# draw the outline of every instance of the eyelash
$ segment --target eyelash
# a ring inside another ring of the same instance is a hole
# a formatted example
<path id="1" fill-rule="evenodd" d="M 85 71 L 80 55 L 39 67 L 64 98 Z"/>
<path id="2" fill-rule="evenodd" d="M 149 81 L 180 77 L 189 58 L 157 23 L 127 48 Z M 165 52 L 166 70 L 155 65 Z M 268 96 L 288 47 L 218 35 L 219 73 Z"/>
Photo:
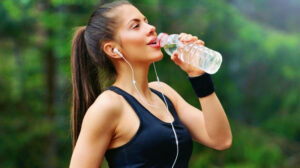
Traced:
<path id="1" fill-rule="evenodd" d="M 139 24 L 137 24 L 132 28 L 134 29 L 139 27 Z"/>
<path id="2" fill-rule="evenodd" d="M 139 24 L 137 24 L 133 26 L 133 29 L 135 29 L 139 27 Z M 144 21 L 148 24 L 150 23 L 148 21 Z"/>

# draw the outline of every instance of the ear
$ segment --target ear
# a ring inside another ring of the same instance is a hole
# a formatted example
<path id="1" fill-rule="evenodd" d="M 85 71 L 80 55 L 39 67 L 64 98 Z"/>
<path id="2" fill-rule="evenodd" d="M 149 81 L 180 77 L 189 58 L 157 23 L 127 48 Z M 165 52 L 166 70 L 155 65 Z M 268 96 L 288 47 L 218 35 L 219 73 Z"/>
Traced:
<path id="1" fill-rule="evenodd" d="M 114 52 L 114 48 L 119 48 L 117 44 L 115 42 L 111 41 L 109 42 L 105 42 L 103 46 L 103 51 L 110 57 L 116 59 L 120 58 L 122 57 L 118 54 Z"/>

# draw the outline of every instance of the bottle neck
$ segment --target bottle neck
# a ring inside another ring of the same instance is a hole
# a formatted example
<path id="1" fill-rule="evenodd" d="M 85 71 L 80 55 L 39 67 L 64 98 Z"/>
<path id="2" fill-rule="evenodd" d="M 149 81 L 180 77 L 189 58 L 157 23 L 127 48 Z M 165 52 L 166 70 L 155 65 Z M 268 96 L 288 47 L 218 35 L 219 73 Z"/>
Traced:
<path id="1" fill-rule="evenodd" d="M 157 38 L 157 44 L 161 47 L 163 47 L 167 44 L 169 36 L 167 33 L 160 33 Z"/>

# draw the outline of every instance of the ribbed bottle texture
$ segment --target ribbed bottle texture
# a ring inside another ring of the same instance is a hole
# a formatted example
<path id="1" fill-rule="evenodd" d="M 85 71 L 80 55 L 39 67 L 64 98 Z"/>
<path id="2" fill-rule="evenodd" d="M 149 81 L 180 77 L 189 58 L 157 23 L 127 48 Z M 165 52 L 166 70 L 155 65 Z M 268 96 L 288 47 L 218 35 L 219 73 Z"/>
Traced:
<path id="1" fill-rule="evenodd" d="M 157 40 L 157 44 L 161 47 L 163 47 L 167 54 L 171 56 L 173 52 L 177 50 L 179 52 L 179 56 L 181 60 L 198 68 L 210 74 L 213 74 L 217 72 L 221 65 L 222 61 L 222 57 L 220 53 L 211 49 L 208 48 L 202 45 L 193 43 L 186 44 L 182 44 L 178 38 L 178 34 L 173 34 L 169 35 L 165 33 L 160 33 L 158 36 Z"/>

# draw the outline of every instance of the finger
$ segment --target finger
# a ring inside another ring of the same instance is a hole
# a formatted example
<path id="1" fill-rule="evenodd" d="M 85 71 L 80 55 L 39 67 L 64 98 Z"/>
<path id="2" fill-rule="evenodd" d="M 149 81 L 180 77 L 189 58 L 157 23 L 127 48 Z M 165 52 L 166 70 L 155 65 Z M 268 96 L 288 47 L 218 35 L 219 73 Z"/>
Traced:
<path id="1" fill-rule="evenodd" d="M 190 41 L 192 39 L 192 35 L 188 34 L 184 37 L 184 41 Z"/>
<path id="2" fill-rule="evenodd" d="M 194 42 L 198 40 L 198 37 L 190 35 L 186 35 L 185 37 L 184 35 L 181 41 L 185 43 L 189 43 Z"/>
<path id="3" fill-rule="evenodd" d="M 178 59 L 178 54 L 179 56 L 178 51 L 176 51 L 172 54 L 171 58 L 173 61 L 177 59 Z"/>
<path id="4" fill-rule="evenodd" d="M 181 39 L 182 41 L 183 37 L 184 37 L 188 34 L 185 33 L 180 33 L 178 37 L 180 41 Z"/>
<path id="5" fill-rule="evenodd" d="M 198 39 L 198 37 L 197 36 L 193 36 L 193 38 L 196 42 Z"/>
<path id="6" fill-rule="evenodd" d="M 193 43 L 203 45 L 205 44 L 204 41 L 200 40 L 198 40 Z"/>
<path id="7" fill-rule="evenodd" d="M 173 61 L 177 64 L 181 64 L 182 62 L 183 61 L 179 58 L 179 54 L 176 50 L 171 57 L 172 61 Z"/>
<path id="8" fill-rule="evenodd" d="M 198 40 L 198 37 L 194 36 L 192 36 L 190 37 L 185 41 L 189 43 L 191 42 L 194 42 Z"/>

